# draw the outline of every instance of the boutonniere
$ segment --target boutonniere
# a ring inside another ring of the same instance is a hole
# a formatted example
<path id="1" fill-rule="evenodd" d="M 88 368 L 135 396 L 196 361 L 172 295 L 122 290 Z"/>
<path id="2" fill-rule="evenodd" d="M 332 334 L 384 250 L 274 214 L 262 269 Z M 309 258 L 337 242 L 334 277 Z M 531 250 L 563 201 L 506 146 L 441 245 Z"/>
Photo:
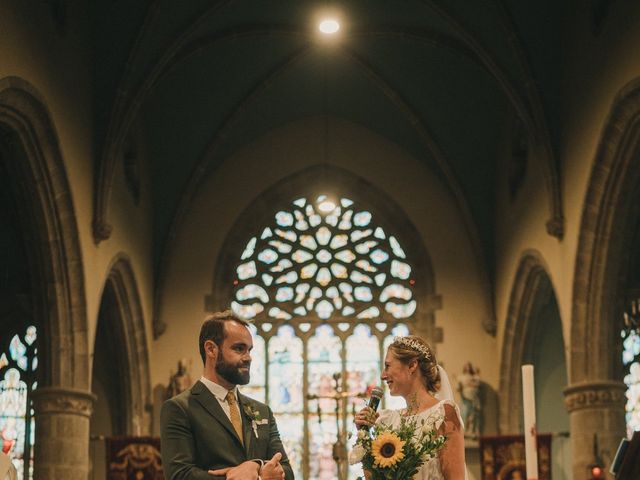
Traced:
<path id="1" fill-rule="evenodd" d="M 244 405 L 244 411 L 246 415 L 251 421 L 252 429 L 256 438 L 258 438 L 258 432 L 257 428 L 258 424 L 263 424 L 267 422 L 261 418 L 261 414 L 258 410 L 253 408 L 249 405 Z"/>

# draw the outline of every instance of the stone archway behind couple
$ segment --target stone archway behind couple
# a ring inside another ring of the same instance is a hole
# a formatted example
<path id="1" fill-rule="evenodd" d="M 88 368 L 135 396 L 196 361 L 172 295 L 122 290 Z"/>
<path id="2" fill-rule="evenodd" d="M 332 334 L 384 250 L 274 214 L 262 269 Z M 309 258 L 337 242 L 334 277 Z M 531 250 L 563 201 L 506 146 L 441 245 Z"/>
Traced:
<path id="1" fill-rule="evenodd" d="M 434 332 L 434 281 L 428 256 L 415 230 L 402 211 L 381 193 L 347 172 L 323 169 L 323 183 L 318 181 L 317 169 L 311 168 L 283 182 L 263 195 L 239 218 L 222 251 L 209 303 L 212 310 L 223 307 L 226 299 L 232 298 L 232 308 L 239 315 L 254 321 L 255 341 L 251 383 L 244 391 L 270 405 L 278 417 L 281 431 L 293 464 L 298 465 L 300 478 L 336 478 L 340 467 L 340 478 L 356 478 L 360 473 L 357 466 L 348 471 L 342 452 L 354 411 L 363 405 L 362 397 L 378 382 L 384 352 L 394 335 L 417 333 L 431 337 Z M 331 398 L 338 392 L 347 392 L 350 397 L 339 401 Z M 396 400 L 386 395 L 385 406 L 395 406 Z"/>

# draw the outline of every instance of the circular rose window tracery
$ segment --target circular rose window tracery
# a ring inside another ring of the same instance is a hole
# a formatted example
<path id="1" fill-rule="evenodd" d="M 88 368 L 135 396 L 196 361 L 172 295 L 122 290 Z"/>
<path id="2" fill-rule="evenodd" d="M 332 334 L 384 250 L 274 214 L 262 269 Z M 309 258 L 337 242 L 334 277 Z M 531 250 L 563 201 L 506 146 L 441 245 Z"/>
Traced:
<path id="1" fill-rule="evenodd" d="M 412 269 L 397 238 L 375 224 L 373 215 L 345 197 L 333 202 L 323 194 L 313 202 L 303 198 L 296 199 L 290 207 L 274 213 L 274 222 L 248 241 L 236 269 L 236 286 L 232 308 L 239 316 L 248 319 L 255 318 L 260 321 L 289 320 L 297 317 L 316 318 L 323 321 L 356 319 L 362 320 L 383 318 L 386 314 L 398 319 L 408 318 L 416 311 L 416 302 L 413 295 Z"/>

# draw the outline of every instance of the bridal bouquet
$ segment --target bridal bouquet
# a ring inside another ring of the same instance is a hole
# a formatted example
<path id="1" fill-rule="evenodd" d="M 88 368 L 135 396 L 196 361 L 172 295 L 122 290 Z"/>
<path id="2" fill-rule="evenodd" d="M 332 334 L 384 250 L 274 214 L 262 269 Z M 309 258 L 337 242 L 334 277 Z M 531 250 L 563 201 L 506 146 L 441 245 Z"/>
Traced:
<path id="1" fill-rule="evenodd" d="M 379 423 L 370 430 L 359 430 L 352 454 L 361 460 L 364 470 L 370 472 L 369 480 L 411 480 L 425 462 L 436 455 L 446 442 L 446 436 L 438 434 L 433 427 L 433 423 L 424 420 L 418 421 L 409 417 L 403 417 L 399 426 L 395 428 Z"/>

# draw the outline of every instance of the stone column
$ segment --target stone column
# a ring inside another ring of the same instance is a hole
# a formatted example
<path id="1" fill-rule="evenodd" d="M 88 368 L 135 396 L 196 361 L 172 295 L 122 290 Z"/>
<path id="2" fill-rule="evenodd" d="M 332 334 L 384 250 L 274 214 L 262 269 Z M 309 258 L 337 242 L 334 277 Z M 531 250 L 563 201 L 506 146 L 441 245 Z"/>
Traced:
<path id="1" fill-rule="evenodd" d="M 96 397 L 89 392 L 65 388 L 45 387 L 34 390 L 33 395 L 35 418 L 35 433 L 34 476 L 35 480 L 86 480 L 88 475 L 90 458 L 89 453 L 89 425 L 94 403 Z"/>
<path id="2" fill-rule="evenodd" d="M 587 467 L 594 462 L 594 436 L 597 436 L 597 443 L 600 456 L 607 472 L 611 461 L 621 439 L 625 434 L 625 396 L 626 386 L 621 382 L 604 380 L 602 381 L 588 381 L 570 385 L 564 390 L 565 404 L 570 416 L 570 424 L 573 472 L 573 479 L 580 479 L 587 478 Z"/>

